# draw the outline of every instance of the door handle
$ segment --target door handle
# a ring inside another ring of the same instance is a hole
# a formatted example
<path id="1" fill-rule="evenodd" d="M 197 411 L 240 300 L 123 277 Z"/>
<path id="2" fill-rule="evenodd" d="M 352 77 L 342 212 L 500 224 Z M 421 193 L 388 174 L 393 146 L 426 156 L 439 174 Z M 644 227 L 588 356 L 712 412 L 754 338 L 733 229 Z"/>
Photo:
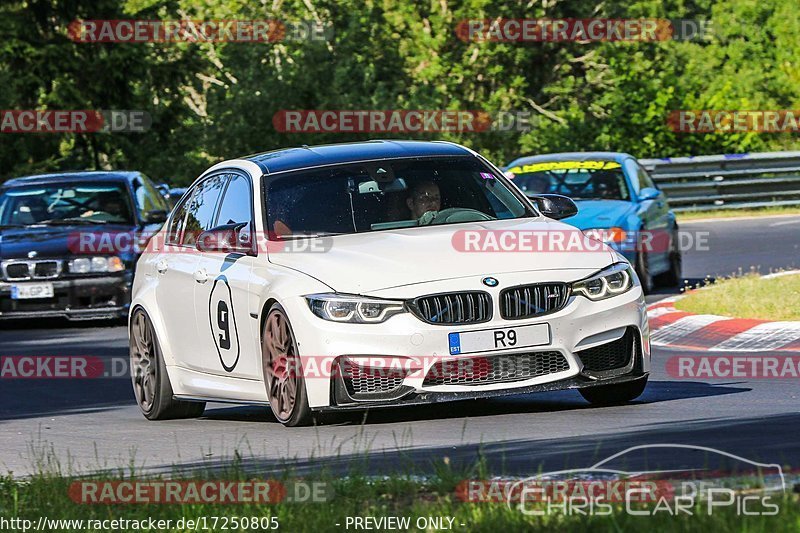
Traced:
<path id="1" fill-rule="evenodd" d="M 163 274 L 167 271 L 168 267 L 167 261 L 162 259 L 157 262 L 155 266 L 156 270 L 159 274 Z"/>
<path id="2" fill-rule="evenodd" d="M 208 279 L 208 275 L 206 270 L 205 269 L 201 269 L 194 272 L 194 277 L 195 281 L 202 284 L 202 283 L 206 283 Z"/>

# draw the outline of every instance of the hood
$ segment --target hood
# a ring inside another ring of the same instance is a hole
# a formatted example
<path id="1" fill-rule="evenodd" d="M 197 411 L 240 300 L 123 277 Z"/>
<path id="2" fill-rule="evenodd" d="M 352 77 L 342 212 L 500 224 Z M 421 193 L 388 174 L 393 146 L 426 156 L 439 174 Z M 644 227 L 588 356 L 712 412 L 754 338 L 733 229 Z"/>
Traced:
<path id="1" fill-rule="evenodd" d="M 509 220 L 411 228 L 344 235 L 332 237 L 329 249 L 325 252 L 285 253 L 270 252 L 269 261 L 307 274 L 319 280 L 338 292 L 360 294 L 414 284 L 473 276 L 487 276 L 505 273 L 532 271 L 566 271 L 563 276 L 564 282 L 582 278 L 588 270 L 598 270 L 614 262 L 614 255 L 604 244 L 598 249 L 597 241 L 589 241 L 572 226 L 541 217 Z M 533 252 L 529 251 L 461 251 L 454 244 L 465 231 L 499 231 L 548 232 L 565 232 L 578 235 L 582 242 L 589 242 L 594 251 Z"/>
<path id="2" fill-rule="evenodd" d="M 36 252 L 36 258 L 64 258 L 76 255 L 78 244 L 78 239 L 81 233 L 88 232 L 96 234 L 100 232 L 107 232 L 111 234 L 133 231 L 134 227 L 127 225 L 108 224 L 104 225 L 34 226 L 0 229 L 0 260 L 28 258 L 29 252 Z"/>
<path id="3" fill-rule="evenodd" d="M 635 205 L 628 201 L 614 200 L 579 200 L 575 202 L 578 207 L 578 214 L 562 221 L 580 229 L 605 228 L 616 226 L 625 226 L 625 220 L 635 209 Z"/>

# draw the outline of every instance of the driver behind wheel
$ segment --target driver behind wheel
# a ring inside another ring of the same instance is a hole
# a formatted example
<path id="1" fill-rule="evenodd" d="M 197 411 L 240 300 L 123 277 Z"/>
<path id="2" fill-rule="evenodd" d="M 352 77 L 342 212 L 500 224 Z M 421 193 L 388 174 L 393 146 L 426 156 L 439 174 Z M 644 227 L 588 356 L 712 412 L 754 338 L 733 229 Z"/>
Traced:
<path id="1" fill-rule="evenodd" d="M 596 198 L 603 199 L 618 199 L 622 198 L 619 179 L 614 173 L 596 173 L 592 180 Z"/>
<path id="2" fill-rule="evenodd" d="M 115 222 L 122 221 L 130 219 L 130 213 L 127 204 L 119 192 L 115 191 L 98 194 L 96 201 L 97 207 L 94 209 L 85 210 L 80 216 L 80 218 L 91 218 L 98 221 Z"/>
<path id="3" fill-rule="evenodd" d="M 431 212 L 435 213 L 439 211 L 441 207 L 441 199 L 439 187 L 436 183 L 427 180 L 418 182 L 410 189 L 408 198 L 406 199 L 406 203 L 414 219 L 421 219 L 426 213 Z"/>

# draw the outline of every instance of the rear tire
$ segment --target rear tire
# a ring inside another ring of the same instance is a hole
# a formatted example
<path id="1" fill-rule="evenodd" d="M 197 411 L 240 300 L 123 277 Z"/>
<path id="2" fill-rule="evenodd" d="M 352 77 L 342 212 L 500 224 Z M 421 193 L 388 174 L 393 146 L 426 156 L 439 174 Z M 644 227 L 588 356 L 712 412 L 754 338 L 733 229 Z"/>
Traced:
<path id="1" fill-rule="evenodd" d="M 175 399 L 162 353 L 149 317 L 143 309 L 137 309 L 131 317 L 130 336 L 130 355 L 131 375 L 135 398 L 143 415 L 150 420 L 161 420 L 187 418 L 195 418 L 201 416 L 205 408 L 205 402 L 188 402 Z"/>
<path id="2" fill-rule="evenodd" d="M 582 396 L 593 405 L 602 406 L 622 405 L 627 403 L 638 397 L 643 393 L 648 381 L 648 375 L 644 377 L 628 382 L 618 384 L 602 385 L 585 388 L 579 390 Z"/>

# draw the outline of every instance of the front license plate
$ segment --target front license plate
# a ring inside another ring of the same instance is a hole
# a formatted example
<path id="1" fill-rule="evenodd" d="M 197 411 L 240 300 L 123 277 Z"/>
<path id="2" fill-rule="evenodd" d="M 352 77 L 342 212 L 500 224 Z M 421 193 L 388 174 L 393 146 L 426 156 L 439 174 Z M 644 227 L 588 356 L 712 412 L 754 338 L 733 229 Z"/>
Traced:
<path id="1" fill-rule="evenodd" d="M 451 355 L 493 351 L 534 346 L 545 345 L 551 343 L 549 324 L 535 324 L 524 326 L 457 333 L 449 333 L 449 350 Z"/>
<path id="2" fill-rule="evenodd" d="M 11 299 L 25 299 L 50 298 L 54 296 L 53 283 L 27 283 L 25 284 L 16 284 L 11 286 Z"/>

